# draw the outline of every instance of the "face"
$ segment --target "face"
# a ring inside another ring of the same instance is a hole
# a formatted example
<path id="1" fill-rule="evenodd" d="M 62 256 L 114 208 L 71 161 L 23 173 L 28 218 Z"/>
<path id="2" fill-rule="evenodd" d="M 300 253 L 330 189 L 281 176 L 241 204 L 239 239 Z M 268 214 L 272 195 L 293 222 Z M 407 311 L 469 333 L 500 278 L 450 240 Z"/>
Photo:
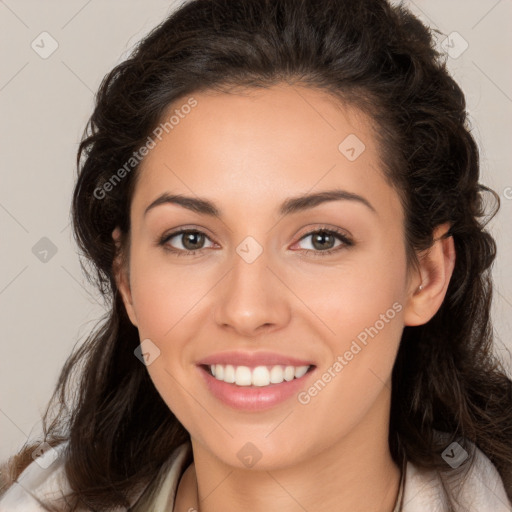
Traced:
<path id="1" fill-rule="evenodd" d="M 204 93 L 192 95 L 197 103 L 160 139 L 142 162 L 131 206 L 131 237 L 129 251 L 129 279 L 119 283 L 129 315 L 151 355 L 147 369 L 160 395 L 202 449 L 230 466 L 247 467 L 246 455 L 260 457 L 259 468 L 285 467 L 310 458 L 346 439 L 359 427 L 386 432 L 392 370 L 411 292 L 405 254 L 403 212 L 397 193 L 384 178 L 371 119 L 318 90 L 281 85 L 262 90 L 249 90 L 242 94 Z M 176 195 L 190 197 L 189 203 L 169 200 Z M 170 113 L 187 102 L 187 98 L 172 105 Z M 315 199 L 292 200 L 324 193 Z"/>

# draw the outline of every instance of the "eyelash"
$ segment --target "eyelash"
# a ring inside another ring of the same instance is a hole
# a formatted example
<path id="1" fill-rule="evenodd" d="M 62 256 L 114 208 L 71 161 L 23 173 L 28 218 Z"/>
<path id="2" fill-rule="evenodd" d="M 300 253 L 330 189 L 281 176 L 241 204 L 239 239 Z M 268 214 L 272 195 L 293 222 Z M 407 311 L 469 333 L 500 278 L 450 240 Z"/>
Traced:
<path id="1" fill-rule="evenodd" d="M 311 235 L 319 233 L 324 233 L 329 235 L 333 235 L 343 243 L 336 247 L 323 251 L 307 249 L 304 250 L 307 254 L 312 253 L 316 257 L 321 257 L 328 256 L 345 248 L 353 246 L 354 242 L 341 231 L 334 228 L 318 228 L 304 234 L 298 241 L 299 242 Z M 208 238 L 206 234 L 197 229 L 185 229 L 163 235 L 158 242 L 158 245 L 164 247 L 164 249 L 175 254 L 177 257 L 186 256 L 192 256 L 202 249 L 190 251 L 166 247 L 166 244 L 169 240 L 179 235 L 190 233 L 197 233 L 205 235 Z"/>

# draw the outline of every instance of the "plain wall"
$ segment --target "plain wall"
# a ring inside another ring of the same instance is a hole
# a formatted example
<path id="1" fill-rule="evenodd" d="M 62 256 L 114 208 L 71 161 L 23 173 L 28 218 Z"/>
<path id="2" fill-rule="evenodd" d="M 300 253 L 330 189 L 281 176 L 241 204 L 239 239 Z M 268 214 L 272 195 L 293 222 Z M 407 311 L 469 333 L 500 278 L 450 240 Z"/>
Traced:
<path id="1" fill-rule="evenodd" d="M 1 135 L 0 231 L 1 235 L 0 302 L 2 356 L 0 360 L 0 461 L 12 454 L 32 435 L 40 431 L 39 421 L 56 382 L 61 367 L 74 346 L 82 341 L 104 312 L 98 292 L 87 284 L 82 274 L 69 223 L 70 200 L 76 174 L 75 159 L 79 140 L 93 106 L 93 98 L 103 76 L 126 56 L 134 44 L 169 13 L 174 4 L 161 0 L 142 1 L 79 0 L 6 0 L 0 3 L 0 24 L 2 63 L 0 82 Z M 426 22 L 446 35 L 452 34 L 449 68 L 466 93 L 469 112 L 474 134 L 481 150 L 482 182 L 496 190 L 502 201 L 501 211 L 489 226 L 500 248 L 494 271 L 496 290 L 493 308 L 497 350 L 512 375 L 512 362 L 506 350 L 512 349 L 512 272 L 510 264 L 512 251 L 512 176 L 510 172 L 512 131 L 511 29 L 512 1 L 429 0 L 405 3 Z M 58 44 L 57 51 L 43 59 L 39 53 L 49 52 L 53 43 L 49 36 L 39 36 L 46 30 Z M 469 45 L 461 55 L 457 55 L 465 44 Z M 45 250 L 47 261 L 41 261 Z"/>

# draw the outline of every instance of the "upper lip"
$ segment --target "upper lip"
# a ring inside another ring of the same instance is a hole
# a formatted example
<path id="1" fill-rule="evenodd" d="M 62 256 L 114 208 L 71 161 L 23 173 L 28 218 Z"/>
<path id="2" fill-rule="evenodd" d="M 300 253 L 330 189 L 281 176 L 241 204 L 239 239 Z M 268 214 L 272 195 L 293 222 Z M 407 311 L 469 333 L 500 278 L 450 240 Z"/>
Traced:
<path id="1" fill-rule="evenodd" d="M 217 364 L 226 365 L 255 367 L 258 366 L 272 366 L 276 365 L 291 366 L 308 366 L 313 364 L 312 362 L 305 360 L 277 353 L 273 352 L 249 352 L 232 351 L 213 354 L 198 361 L 197 365 L 212 365 Z"/>

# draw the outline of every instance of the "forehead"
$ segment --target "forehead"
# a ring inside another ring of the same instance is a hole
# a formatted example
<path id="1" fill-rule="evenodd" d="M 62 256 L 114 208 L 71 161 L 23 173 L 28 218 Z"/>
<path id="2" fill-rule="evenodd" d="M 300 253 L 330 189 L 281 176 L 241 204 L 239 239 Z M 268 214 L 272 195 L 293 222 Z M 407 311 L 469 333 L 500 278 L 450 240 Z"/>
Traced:
<path id="1" fill-rule="evenodd" d="M 181 98 L 170 105 L 162 119 L 162 133 L 139 167 L 139 174 L 132 207 L 139 212 L 161 192 L 178 193 L 208 197 L 221 203 L 228 197 L 231 203 L 238 201 L 255 208 L 267 208 L 269 202 L 282 202 L 282 198 L 320 189 L 340 187 L 358 194 L 364 193 L 388 203 L 397 200 L 384 178 L 374 131 L 375 123 L 358 109 L 342 103 L 325 92 L 299 86 L 279 85 L 264 89 L 247 89 L 238 93 L 201 92 L 187 97 Z"/>

